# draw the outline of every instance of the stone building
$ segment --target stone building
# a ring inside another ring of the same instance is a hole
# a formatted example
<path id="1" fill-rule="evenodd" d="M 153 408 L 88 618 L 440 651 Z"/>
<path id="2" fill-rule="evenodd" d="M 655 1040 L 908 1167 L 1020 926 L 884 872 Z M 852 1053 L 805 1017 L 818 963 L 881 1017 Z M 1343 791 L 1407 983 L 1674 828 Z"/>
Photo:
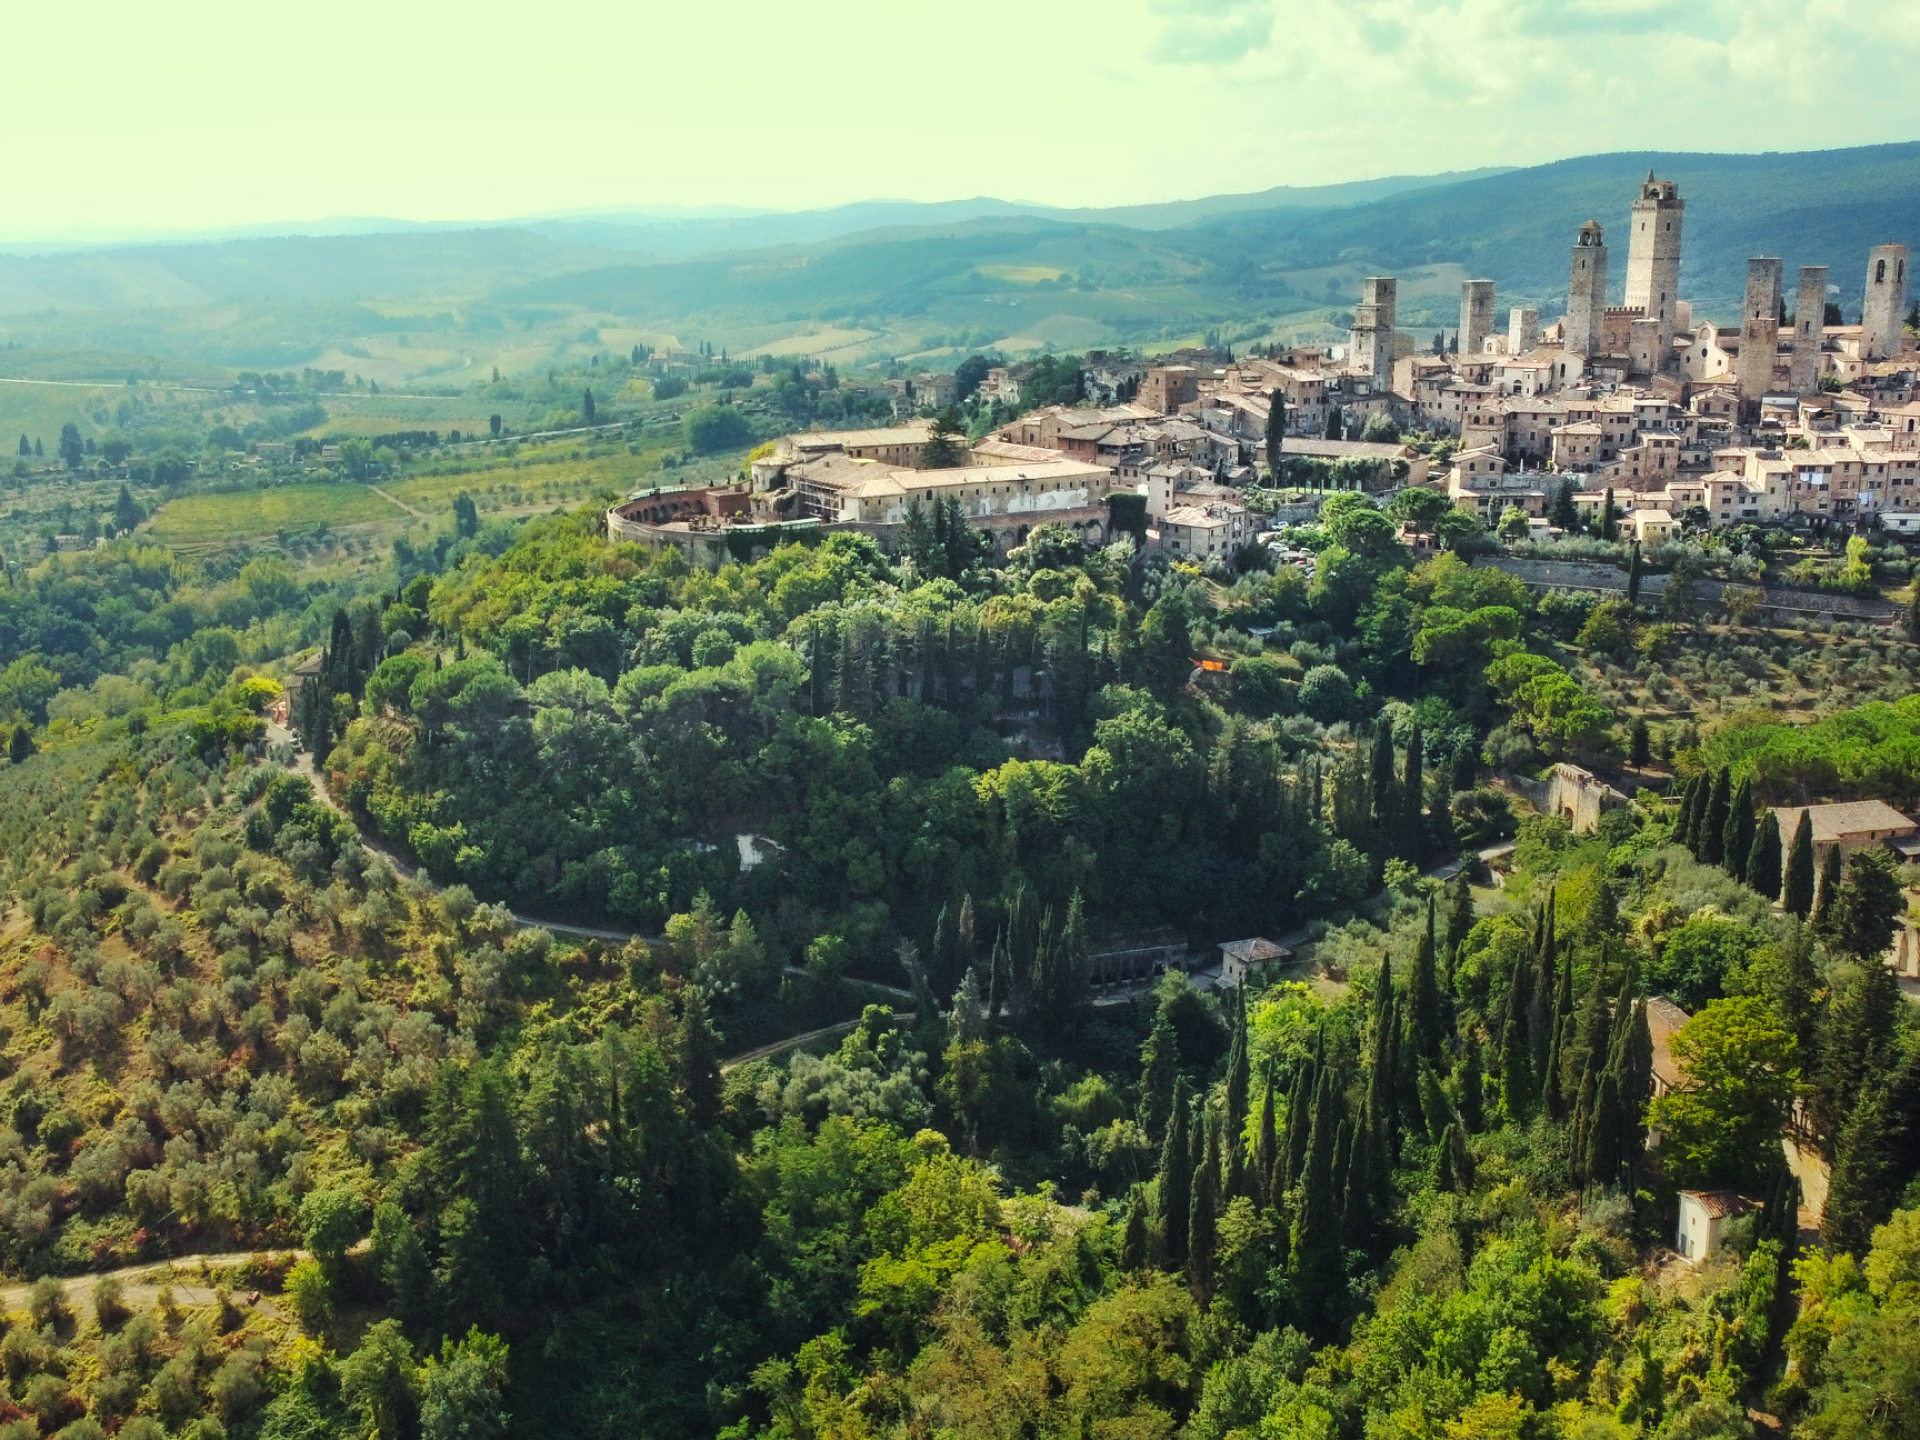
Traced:
<path id="1" fill-rule="evenodd" d="M 1674 181 L 1657 181 L 1651 169 L 1632 208 L 1628 266 L 1624 298 L 1626 307 L 1638 309 L 1642 317 L 1658 321 L 1659 353 L 1664 359 L 1675 329 L 1685 206 Z"/>
<path id="2" fill-rule="evenodd" d="M 1459 349 L 1462 355 L 1478 355 L 1482 353 L 1486 339 L 1494 332 L 1495 282 L 1489 279 L 1463 281 L 1458 336 Z"/>
<path id="3" fill-rule="evenodd" d="M 1356 309 L 1350 333 L 1350 365 L 1357 372 L 1365 374 L 1376 389 L 1391 389 L 1395 354 L 1397 282 L 1393 277 L 1373 276 L 1362 281 L 1362 298 Z"/>
<path id="4" fill-rule="evenodd" d="M 1793 330 L 1789 389 L 1796 395 L 1808 395 L 1817 392 L 1821 353 L 1825 336 L 1824 315 L 1828 282 L 1828 268 L 1824 266 L 1802 266 L 1799 272 Z"/>
<path id="5" fill-rule="evenodd" d="M 1905 347 L 1903 324 L 1906 311 L 1908 247 L 1890 243 L 1873 248 L 1869 255 L 1862 314 L 1862 335 L 1864 358 L 1872 361 L 1899 355 Z"/>
<path id="6" fill-rule="evenodd" d="M 1603 229 L 1595 220 L 1589 220 L 1580 230 L 1570 258 L 1568 307 L 1564 337 L 1565 349 L 1584 358 L 1593 355 L 1599 347 L 1602 317 L 1605 310 L 1608 258 Z"/>
<path id="7" fill-rule="evenodd" d="M 1778 318 L 1782 287 L 1782 261 L 1772 257 L 1755 257 L 1748 260 L 1740 346 L 1734 367 L 1743 404 L 1753 408 L 1773 389 L 1774 367 L 1778 349 Z"/>
<path id="8" fill-rule="evenodd" d="M 1141 381 L 1135 401 L 1141 406 L 1161 414 L 1174 414 L 1181 406 L 1199 399 L 1199 373 L 1192 365 L 1171 365 L 1150 367 Z"/>

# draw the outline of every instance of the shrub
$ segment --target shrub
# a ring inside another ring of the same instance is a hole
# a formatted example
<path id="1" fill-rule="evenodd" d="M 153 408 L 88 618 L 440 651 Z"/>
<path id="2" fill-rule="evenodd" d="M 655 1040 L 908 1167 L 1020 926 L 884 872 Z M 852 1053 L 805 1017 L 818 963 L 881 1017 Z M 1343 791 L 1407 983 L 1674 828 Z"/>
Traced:
<path id="1" fill-rule="evenodd" d="M 325 1270 L 317 1260 L 307 1259 L 297 1263 L 287 1275 L 284 1290 L 302 1328 L 309 1335 L 318 1336 L 331 1321 L 333 1312 L 332 1284 Z"/>
<path id="2" fill-rule="evenodd" d="M 65 1327 L 73 1318 L 63 1284 L 53 1277 L 45 1276 L 35 1282 L 29 1291 L 28 1312 L 34 1327 L 44 1329 L 52 1326 L 56 1331 Z"/>

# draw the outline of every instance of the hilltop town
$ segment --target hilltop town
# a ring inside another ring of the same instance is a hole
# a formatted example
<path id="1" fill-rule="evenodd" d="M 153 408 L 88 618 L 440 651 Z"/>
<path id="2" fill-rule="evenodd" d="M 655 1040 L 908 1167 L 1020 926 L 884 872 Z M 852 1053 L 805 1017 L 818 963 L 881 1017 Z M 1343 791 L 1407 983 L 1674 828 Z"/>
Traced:
<path id="1" fill-rule="evenodd" d="M 1426 347 L 1396 325 L 1397 281 L 1389 275 L 1365 279 L 1347 342 L 1233 355 L 1199 350 L 1146 359 L 1093 350 L 1084 358 L 1082 402 L 1021 411 L 1022 366 L 991 366 L 968 395 L 952 375 L 926 374 L 886 382 L 896 421 L 886 428 L 789 434 L 752 462 L 749 484 L 639 495 L 608 512 L 610 536 L 684 547 L 707 564 L 775 543 L 794 526 L 860 530 L 891 549 L 913 506 L 952 499 L 1005 555 L 1042 519 L 1067 525 L 1095 545 L 1125 526 L 1131 496 L 1145 497 L 1143 543 L 1172 557 L 1222 561 L 1280 523 L 1310 517 L 1328 491 L 1430 488 L 1483 528 L 1545 539 L 1564 532 L 1566 515 L 1651 546 L 1691 528 L 1749 524 L 1920 533 L 1920 359 L 1908 328 L 1909 247 L 1884 243 L 1867 255 L 1855 323 L 1844 323 L 1828 265 L 1800 266 L 1789 309 L 1781 258 L 1750 259 L 1738 328 L 1697 317 L 1679 290 L 1686 204 L 1675 183 L 1650 174 L 1629 206 L 1624 304 L 1609 304 L 1607 227 L 1590 219 L 1569 245 L 1567 313 L 1546 325 L 1535 307 L 1512 307 L 1500 326 L 1494 280 L 1464 281 L 1457 328 Z M 971 441 L 935 421 L 962 400 L 972 416 L 1014 416 Z"/>

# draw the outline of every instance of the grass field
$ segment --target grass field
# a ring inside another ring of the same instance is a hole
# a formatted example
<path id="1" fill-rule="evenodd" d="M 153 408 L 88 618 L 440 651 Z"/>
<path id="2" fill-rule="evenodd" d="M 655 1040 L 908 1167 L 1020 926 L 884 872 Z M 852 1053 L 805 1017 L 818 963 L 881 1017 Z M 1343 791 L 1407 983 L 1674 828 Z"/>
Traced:
<path id="1" fill-rule="evenodd" d="M 341 527 L 384 522 L 407 524 L 410 519 L 404 511 L 360 484 L 342 483 L 294 485 L 274 488 L 187 496 L 166 504 L 149 526 L 155 538 L 173 547 L 192 547 L 233 543 L 288 532 L 309 532 L 322 526 Z"/>

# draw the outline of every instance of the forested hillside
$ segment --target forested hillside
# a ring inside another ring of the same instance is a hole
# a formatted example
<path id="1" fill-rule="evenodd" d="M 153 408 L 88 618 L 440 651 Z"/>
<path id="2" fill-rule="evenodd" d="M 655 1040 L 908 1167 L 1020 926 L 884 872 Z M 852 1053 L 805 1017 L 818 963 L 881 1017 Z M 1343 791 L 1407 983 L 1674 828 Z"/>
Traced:
<path id="1" fill-rule="evenodd" d="M 471 512 L 361 589 L 269 561 L 196 563 L 129 539 L 38 562 L 4 592 L 6 765 L 0 768 L 0 1266 L 24 1287 L 0 1350 L 5 1437 L 590 1435 L 789 1440 L 945 1431 L 1161 1437 L 1745 1437 L 1751 1408 L 1813 1436 L 1908 1435 L 1920 1416 L 1911 1334 L 1920 1278 L 1920 1028 L 1882 964 L 1912 877 L 1871 851 L 1839 867 L 1761 807 L 1805 788 L 1899 796 L 1915 713 L 1910 642 L 1819 633 L 1861 653 L 1818 678 L 1825 718 L 1795 729 L 1774 713 L 1658 723 L 1614 711 L 1629 653 L 1710 689 L 1716 664 L 1798 641 L 1688 609 L 1549 595 L 1451 553 L 1416 563 L 1394 528 L 1440 502 L 1411 491 L 1385 513 L 1356 493 L 1328 499 L 1312 572 L 1147 563 L 1043 525 L 1002 565 L 951 509 L 914 513 L 899 558 L 845 534 L 707 571 L 604 538 L 597 509 L 484 528 Z M 1100 951 L 1265 935 L 1313 947 L 1315 964 L 1210 992 L 1177 973 L 1127 993 L 1089 988 Z M 1627 757 L 1648 784 L 1581 836 L 1513 798 L 1549 756 Z M 1697 1268 L 1668 1250 L 1682 1186 L 1754 1199 Z M 1819 1234 L 1803 1233 L 1781 1133 L 1832 1166 Z M 309 655 L 291 712 L 313 776 L 261 713 Z M 1684 545 L 1652 557 L 1678 573 L 1752 557 Z M 117 1268 L 212 1255 L 157 1287 Z M 1500 885 L 1471 852 L 1513 837 Z M 1653 1067 L 1678 1063 L 1689 1082 L 1651 1100 Z M 1890 576 L 1905 559 L 1862 551 L 1847 563 Z"/>

